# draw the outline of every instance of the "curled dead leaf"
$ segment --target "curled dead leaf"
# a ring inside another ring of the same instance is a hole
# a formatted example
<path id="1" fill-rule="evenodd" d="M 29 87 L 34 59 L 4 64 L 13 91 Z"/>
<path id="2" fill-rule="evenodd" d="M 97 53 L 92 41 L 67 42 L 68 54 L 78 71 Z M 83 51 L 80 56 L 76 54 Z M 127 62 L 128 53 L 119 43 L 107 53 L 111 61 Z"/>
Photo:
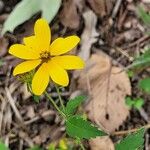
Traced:
<path id="1" fill-rule="evenodd" d="M 129 79 L 126 73 L 124 72 L 119 73 L 122 69 L 117 67 L 112 67 L 111 64 L 110 60 L 106 55 L 98 54 L 93 54 L 90 59 L 88 64 L 84 71 L 80 74 L 79 81 L 79 88 L 83 90 L 88 91 L 92 98 L 88 105 L 85 108 L 88 114 L 88 117 L 94 122 L 98 125 L 105 130 L 109 132 L 112 132 L 120 126 L 127 117 L 129 115 L 129 111 L 126 105 L 125 104 L 125 98 L 126 96 L 131 94 L 131 87 Z"/>

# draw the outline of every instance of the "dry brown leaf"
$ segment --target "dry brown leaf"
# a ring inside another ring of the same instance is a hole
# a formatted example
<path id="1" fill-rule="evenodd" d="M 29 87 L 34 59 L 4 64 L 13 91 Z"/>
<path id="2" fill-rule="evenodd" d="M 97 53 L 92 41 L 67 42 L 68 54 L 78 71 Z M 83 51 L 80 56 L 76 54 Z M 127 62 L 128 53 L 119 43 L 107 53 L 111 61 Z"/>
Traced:
<path id="1" fill-rule="evenodd" d="M 81 52 L 78 54 L 85 60 L 89 59 L 90 54 L 91 52 L 91 48 L 92 44 L 96 42 L 97 40 L 97 38 L 99 34 L 96 30 L 97 16 L 92 12 L 94 11 L 89 10 L 83 13 L 83 17 L 85 22 L 85 27 L 82 35 L 81 36 Z"/>
<path id="2" fill-rule="evenodd" d="M 69 0 L 65 2 L 64 7 L 60 14 L 60 18 L 61 22 L 63 25 L 72 29 L 75 29 L 79 27 L 80 23 L 80 17 L 77 11 L 78 8 L 81 11 L 83 7 L 82 6 L 84 5 L 84 1 L 82 0 Z"/>
<path id="3" fill-rule="evenodd" d="M 115 131 L 123 122 L 127 117 L 129 115 L 129 111 L 126 105 L 125 104 L 125 98 L 126 96 L 131 94 L 131 87 L 129 79 L 126 73 L 124 72 L 119 73 L 121 70 L 121 68 L 115 67 L 111 67 L 111 63 L 108 57 L 108 56 L 101 54 L 93 54 L 87 65 L 87 66 L 84 71 L 80 74 L 79 83 L 79 88 L 83 90 L 88 90 L 92 97 L 92 99 L 89 103 L 86 108 L 86 110 L 88 113 L 89 118 L 101 127 L 103 127 L 106 131 L 111 132 Z"/>
<path id="4" fill-rule="evenodd" d="M 92 8 L 96 14 L 100 16 L 101 17 L 103 17 L 109 14 L 110 14 L 111 11 L 113 7 L 113 1 L 115 0 L 88 0 L 89 3 Z"/>
<path id="5" fill-rule="evenodd" d="M 108 137 L 98 137 L 94 139 L 91 139 L 89 142 L 91 149 L 92 150 L 114 150 L 114 145 L 110 138 Z"/>

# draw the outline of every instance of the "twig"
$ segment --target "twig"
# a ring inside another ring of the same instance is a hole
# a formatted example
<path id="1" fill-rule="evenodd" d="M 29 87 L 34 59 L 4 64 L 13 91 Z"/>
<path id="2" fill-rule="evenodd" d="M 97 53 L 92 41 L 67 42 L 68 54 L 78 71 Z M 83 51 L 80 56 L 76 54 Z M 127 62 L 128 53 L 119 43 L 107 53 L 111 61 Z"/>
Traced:
<path id="1" fill-rule="evenodd" d="M 54 111 L 50 110 L 44 112 L 39 116 L 37 116 L 31 119 L 32 120 L 25 121 L 25 125 L 28 125 L 38 120 L 43 117 L 43 118 L 50 115 L 54 115 L 56 113 Z"/>
<path id="2" fill-rule="evenodd" d="M 19 133 L 19 137 L 21 138 L 28 143 L 29 146 L 32 147 L 34 146 L 34 144 L 32 140 L 25 132 L 21 131 Z"/>
<path id="3" fill-rule="evenodd" d="M 24 124 L 23 118 L 22 117 L 19 112 L 19 111 L 16 106 L 14 100 L 11 95 L 11 93 L 10 93 L 8 88 L 6 87 L 5 86 L 6 95 L 9 103 L 12 108 L 12 109 L 14 112 L 17 118 L 20 122 L 20 123 Z"/>
<path id="4" fill-rule="evenodd" d="M 149 35 L 144 35 L 144 36 L 140 38 L 134 42 L 132 42 L 132 43 L 128 45 L 123 47 L 123 49 L 128 49 L 137 45 L 144 41 L 149 39 L 150 37 Z"/>
<path id="5" fill-rule="evenodd" d="M 117 0 L 115 5 L 111 16 L 113 17 L 111 18 L 115 18 L 117 14 L 122 1 L 123 0 Z"/>
<path id="6" fill-rule="evenodd" d="M 142 107 L 139 111 L 140 115 L 144 118 L 145 121 L 149 122 L 150 121 L 149 117 L 143 108 Z"/>
<path id="7" fill-rule="evenodd" d="M 121 131 L 117 131 L 111 134 L 112 135 L 117 135 L 115 136 L 127 134 L 135 132 L 139 130 L 139 128 L 135 128 L 133 129 Z M 140 127 L 142 128 L 149 129 L 150 128 L 150 124 L 147 124 L 147 125 Z"/>
<path id="8" fill-rule="evenodd" d="M 118 47 L 116 47 L 115 50 L 119 51 L 119 52 L 129 59 L 129 61 L 133 61 L 135 59 L 133 57 L 129 56 L 129 54 L 125 51 Z"/>

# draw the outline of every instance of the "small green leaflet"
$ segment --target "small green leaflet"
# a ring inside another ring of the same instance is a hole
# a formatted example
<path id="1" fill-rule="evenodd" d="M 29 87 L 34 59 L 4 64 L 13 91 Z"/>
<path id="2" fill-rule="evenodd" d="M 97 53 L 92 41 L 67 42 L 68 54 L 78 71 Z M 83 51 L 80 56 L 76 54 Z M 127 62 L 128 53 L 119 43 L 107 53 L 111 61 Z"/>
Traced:
<path id="1" fill-rule="evenodd" d="M 73 115 L 75 113 L 76 109 L 80 104 L 86 100 L 86 96 L 78 96 L 73 99 L 69 100 L 67 104 L 65 109 L 65 113 L 68 115 Z"/>
<path id="2" fill-rule="evenodd" d="M 78 116 L 73 116 L 69 118 L 68 119 L 66 122 L 66 131 L 68 135 L 75 138 L 86 139 L 94 138 L 98 136 L 106 136 L 107 134 L 102 131 L 101 131 L 96 127 L 90 123 L 90 122 L 83 119 L 82 117 Z"/>
<path id="3" fill-rule="evenodd" d="M 19 25 L 23 23 L 29 19 L 38 12 L 42 11 L 42 18 L 44 18 L 50 23 L 58 11 L 60 7 L 61 3 L 61 0 L 22 0 L 21 2 L 17 4 L 13 11 L 11 13 L 6 21 L 5 20 L 4 26 L 2 30 L 2 34 L 3 34 L 8 31 L 13 32 L 14 29 Z"/>
<path id="4" fill-rule="evenodd" d="M 40 96 L 34 95 L 33 93 L 33 100 L 37 103 L 41 102 L 40 101 Z"/>
<path id="5" fill-rule="evenodd" d="M 130 134 L 126 137 L 120 141 L 120 142 L 115 145 L 115 150 L 138 150 L 142 148 L 143 148 L 144 140 L 143 138 L 144 136 L 145 129 L 143 128 L 139 130 L 135 133 L 131 134 Z"/>
<path id="6" fill-rule="evenodd" d="M 144 100 L 141 98 L 136 98 L 132 99 L 131 97 L 126 97 L 126 104 L 129 108 L 133 108 L 132 107 L 139 110 L 140 108 L 141 110 L 141 108 L 144 104 Z"/>
<path id="7" fill-rule="evenodd" d="M 9 150 L 9 148 L 5 146 L 5 144 L 0 141 L 0 150 Z"/>
<path id="8" fill-rule="evenodd" d="M 149 94 L 150 94 L 150 78 L 146 78 L 142 80 L 139 82 L 139 87 L 145 92 Z"/>

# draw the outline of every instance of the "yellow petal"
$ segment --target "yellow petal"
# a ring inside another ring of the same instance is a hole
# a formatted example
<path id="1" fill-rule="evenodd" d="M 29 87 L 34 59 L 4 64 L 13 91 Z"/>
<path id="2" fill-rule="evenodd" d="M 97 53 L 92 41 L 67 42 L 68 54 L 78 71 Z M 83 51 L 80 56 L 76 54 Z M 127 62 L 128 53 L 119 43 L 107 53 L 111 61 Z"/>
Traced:
<path id="1" fill-rule="evenodd" d="M 33 49 L 38 49 L 38 44 L 35 36 L 28 36 L 30 37 L 25 37 L 23 40 L 24 44 L 29 47 Z"/>
<path id="2" fill-rule="evenodd" d="M 82 69 L 84 66 L 85 65 L 84 62 L 80 57 L 76 56 L 67 55 L 65 56 L 57 56 L 52 58 L 52 62 L 53 61 L 63 68 L 68 70 L 77 69 Z"/>
<path id="3" fill-rule="evenodd" d="M 26 46 L 21 44 L 15 44 L 11 46 L 9 50 L 9 53 L 19 58 L 24 59 L 38 59 L 39 58 L 39 54 L 37 53 L 29 47 Z"/>
<path id="4" fill-rule="evenodd" d="M 50 49 L 49 48 L 51 37 L 50 29 L 49 25 L 45 19 L 38 19 L 35 24 L 34 29 L 35 34 L 39 47 L 41 50 L 41 51 L 45 51 Z"/>
<path id="5" fill-rule="evenodd" d="M 41 60 L 30 60 L 32 61 L 27 61 L 23 62 L 16 66 L 13 72 L 13 74 L 14 76 L 20 74 L 31 71 L 32 70 L 38 66 L 41 62 Z"/>
<path id="6" fill-rule="evenodd" d="M 50 52 L 52 56 L 59 55 L 63 54 L 71 50 L 79 43 L 80 39 L 78 36 L 68 36 L 70 37 L 62 38 L 58 38 L 55 40 L 54 41 L 50 46 Z"/>
<path id="7" fill-rule="evenodd" d="M 41 95 L 45 90 L 48 85 L 49 81 L 49 75 L 47 69 L 47 64 L 45 63 L 43 63 L 39 68 L 35 74 L 32 81 L 32 90 L 35 95 Z"/>
<path id="8" fill-rule="evenodd" d="M 67 86 L 69 84 L 69 80 L 67 72 L 62 68 L 58 65 L 52 61 L 49 61 L 48 64 L 48 71 L 51 78 L 54 82 L 62 86 Z"/>

